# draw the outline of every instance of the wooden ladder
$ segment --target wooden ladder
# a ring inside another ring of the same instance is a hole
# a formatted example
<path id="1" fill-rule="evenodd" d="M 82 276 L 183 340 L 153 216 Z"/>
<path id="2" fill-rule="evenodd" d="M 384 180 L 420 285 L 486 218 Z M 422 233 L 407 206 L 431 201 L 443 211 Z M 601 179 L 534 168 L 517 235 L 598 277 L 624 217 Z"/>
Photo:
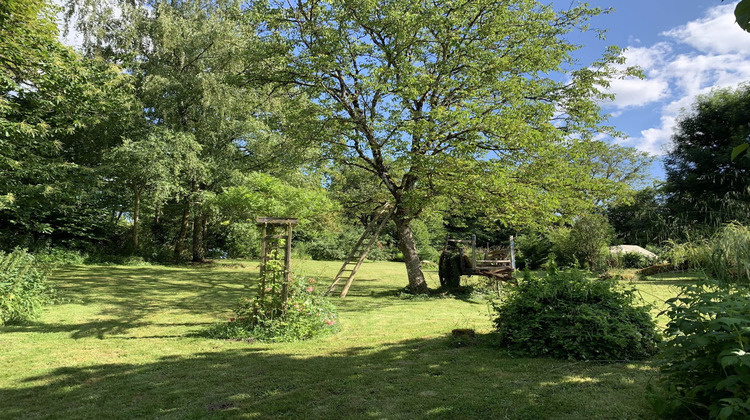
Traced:
<path id="1" fill-rule="evenodd" d="M 392 214 L 390 203 L 386 203 L 366 227 L 364 232 L 350 252 L 341 268 L 338 272 L 325 295 L 331 294 L 342 278 L 347 277 L 346 283 L 339 297 L 346 297 L 355 275 L 375 242 L 383 228 L 391 218 Z M 355 260 L 358 255 L 359 258 Z"/>

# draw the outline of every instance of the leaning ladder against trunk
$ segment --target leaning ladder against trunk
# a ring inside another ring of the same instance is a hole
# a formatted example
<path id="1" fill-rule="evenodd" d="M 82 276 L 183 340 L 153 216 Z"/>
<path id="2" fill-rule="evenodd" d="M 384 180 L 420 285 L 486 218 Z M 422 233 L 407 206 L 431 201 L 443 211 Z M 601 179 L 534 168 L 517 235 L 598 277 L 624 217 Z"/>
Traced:
<path id="1" fill-rule="evenodd" d="M 338 272 L 333 281 L 326 294 L 331 294 L 341 279 L 347 277 L 346 283 L 339 297 L 346 297 L 355 275 L 375 242 L 383 228 L 391 218 L 392 214 L 392 210 L 390 204 L 386 203 L 366 227 L 364 232 L 350 252 L 341 268 Z"/>

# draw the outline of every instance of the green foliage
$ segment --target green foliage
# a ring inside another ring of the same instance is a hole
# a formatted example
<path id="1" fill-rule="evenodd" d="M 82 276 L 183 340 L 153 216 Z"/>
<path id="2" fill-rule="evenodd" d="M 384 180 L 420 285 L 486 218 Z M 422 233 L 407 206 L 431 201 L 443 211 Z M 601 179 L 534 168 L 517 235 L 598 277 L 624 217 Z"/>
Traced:
<path id="1" fill-rule="evenodd" d="M 322 230 L 330 225 L 330 219 L 337 209 L 337 206 L 320 186 L 316 187 L 309 185 L 293 185 L 281 179 L 268 174 L 257 172 L 253 172 L 243 176 L 238 180 L 237 185 L 226 189 L 216 197 L 215 202 L 226 219 L 232 221 L 253 221 L 257 216 L 280 217 L 293 217 L 299 219 L 299 228 L 315 231 Z"/>
<path id="2" fill-rule="evenodd" d="M 0 325 L 15 323 L 20 323 L 34 319 L 40 314 L 43 305 L 52 302 L 54 291 L 47 282 L 48 266 L 37 261 L 34 256 L 23 250 L 17 249 L 10 253 L 0 252 Z"/>
<path id="3" fill-rule="evenodd" d="M 609 253 L 608 246 L 612 239 L 614 233 L 605 216 L 597 214 L 588 214 L 577 217 L 570 228 L 562 227 L 551 232 L 549 236 L 556 263 L 563 265 L 574 265 L 579 262 L 591 269 L 599 270 L 604 268 Z"/>
<path id="4" fill-rule="evenodd" d="M 260 255 L 260 236 L 258 232 L 258 228 L 255 223 L 247 222 L 235 222 L 227 225 L 227 229 L 226 240 L 224 245 L 224 249 L 230 258 L 258 258 Z"/>
<path id="5" fill-rule="evenodd" d="M 539 234 L 526 234 L 516 237 L 515 244 L 518 251 L 516 257 L 519 268 L 526 268 L 530 270 L 535 270 L 540 268 L 543 264 L 547 262 L 549 256 L 552 249 L 552 243 L 547 236 Z"/>
<path id="6" fill-rule="evenodd" d="M 706 282 L 684 287 L 678 297 L 667 300 L 668 309 L 664 312 L 670 319 L 665 332 L 666 340 L 662 347 L 661 384 L 663 388 L 661 394 L 655 400 L 657 410 L 671 418 L 694 418 L 742 419 L 750 417 L 750 352 L 750 334 L 750 292 L 747 288 L 719 287 L 713 284 Z"/>
<path id="7" fill-rule="evenodd" d="M 347 226 L 340 232 L 330 231 L 322 232 L 316 235 L 304 245 L 305 252 L 314 260 L 344 260 L 351 249 L 362 234 L 362 228 L 358 228 L 351 226 Z"/>
<path id="8" fill-rule="evenodd" d="M 88 256 L 79 251 L 62 248 L 46 248 L 34 253 L 34 257 L 36 261 L 47 266 L 52 267 L 70 265 L 78 265 L 85 264 Z"/>
<path id="9" fill-rule="evenodd" d="M 636 298 L 635 291 L 622 289 L 612 280 L 590 280 L 579 270 L 560 272 L 552 270 L 546 276 L 536 277 L 527 271 L 517 288 L 511 289 L 501 302 L 493 305 L 497 315 L 494 322 L 503 344 L 512 350 L 533 356 L 583 360 L 640 360 L 654 355 L 659 338 L 647 307 L 635 306 Z"/>
<path id="10" fill-rule="evenodd" d="M 667 256 L 674 267 L 695 269 L 704 271 L 706 275 L 724 284 L 750 284 L 750 227 L 737 223 L 730 223 L 717 230 L 712 236 L 706 239 L 700 238 L 685 242 L 669 241 L 667 247 Z"/>
<path id="11" fill-rule="evenodd" d="M 638 253 L 629 252 L 617 256 L 618 261 L 621 268 L 632 269 L 637 269 L 644 268 L 648 266 L 652 265 L 653 261 L 645 256 Z"/>
<path id="12" fill-rule="evenodd" d="M 304 340 L 334 332 L 338 329 L 336 307 L 315 290 L 316 280 L 312 278 L 296 277 L 291 283 L 289 289 L 289 295 L 282 311 L 268 310 L 269 305 L 275 305 L 275 302 L 265 301 L 261 298 L 245 299 L 240 302 L 235 310 L 236 316 L 227 323 L 215 324 L 202 334 L 212 338 L 229 339 L 241 339 L 250 338 L 261 341 L 278 342 Z M 270 294 L 276 292 L 271 287 L 265 293 Z"/>
<path id="13" fill-rule="evenodd" d="M 750 285 L 750 227 L 735 223 L 730 223 L 719 230 L 711 239 L 706 268 L 713 278 L 723 283 L 740 284 Z"/>
<path id="14" fill-rule="evenodd" d="M 660 188 L 645 188 L 636 192 L 631 200 L 620 201 L 607 207 L 607 217 L 615 232 L 617 241 L 623 244 L 639 245 L 643 247 L 654 244 L 659 244 L 668 239 L 677 229 L 670 225 L 671 220 L 663 203 L 663 194 Z"/>
<path id="15" fill-rule="evenodd" d="M 119 140 L 125 126 L 138 119 L 133 118 L 132 77 L 120 69 L 101 60 L 84 58 L 58 42 L 53 8 L 44 1 L 21 1 L 12 0 L 0 6 L 0 232 L 6 249 L 15 245 L 36 246 L 41 242 L 52 240 L 70 245 L 77 241 L 99 241 L 108 239 L 113 227 L 108 193 L 97 171 L 102 152 Z"/>
<path id="16" fill-rule="evenodd" d="M 734 12 L 736 19 L 737 24 L 744 30 L 750 32 L 750 0 L 741 0 L 737 5 Z"/>
<path id="17" fill-rule="evenodd" d="M 747 180 L 750 175 L 750 159 L 731 159 L 732 149 L 746 143 L 750 130 L 750 85 L 741 85 L 735 89 L 717 89 L 708 94 L 698 97 L 690 110 L 679 119 L 672 141 L 673 146 L 665 158 L 665 165 L 667 178 L 664 186 L 666 194 L 666 204 L 672 216 L 680 220 L 683 225 L 702 226 L 715 230 L 724 223 L 735 220 L 745 223 L 750 213 L 750 192 Z"/>

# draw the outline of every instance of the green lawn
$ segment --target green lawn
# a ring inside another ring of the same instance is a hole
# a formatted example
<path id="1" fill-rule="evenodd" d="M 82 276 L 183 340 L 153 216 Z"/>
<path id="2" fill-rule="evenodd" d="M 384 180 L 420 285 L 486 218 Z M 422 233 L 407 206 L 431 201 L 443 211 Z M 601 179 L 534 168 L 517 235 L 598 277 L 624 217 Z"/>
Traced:
<path id="1" fill-rule="evenodd" d="M 655 378 L 653 363 L 604 364 L 516 358 L 488 345 L 453 347 L 447 336 L 453 328 L 472 328 L 485 333 L 492 329 L 486 301 L 450 298 L 417 300 L 398 298 L 397 291 L 407 283 L 403 263 L 365 263 L 346 299 L 334 298 L 340 313 L 341 331 L 335 335 L 300 343 L 271 344 L 224 341 L 190 337 L 190 333 L 217 321 L 228 320 L 233 305 L 257 280 L 257 263 L 248 262 L 197 267 L 78 266 L 58 270 L 52 277 L 62 302 L 47 308 L 39 321 L 33 325 L 0 327 L 0 418 L 322 418 L 415 419 L 419 418 L 576 419 L 626 419 L 655 417 L 646 400 L 646 385 Z M 658 303 L 676 293 L 675 285 L 687 279 L 664 277 L 636 283 L 645 299 Z M 319 278 L 324 289 L 340 265 L 332 262 L 293 261 L 296 272 Z M 430 286 L 437 287 L 437 272 L 428 272 Z"/>

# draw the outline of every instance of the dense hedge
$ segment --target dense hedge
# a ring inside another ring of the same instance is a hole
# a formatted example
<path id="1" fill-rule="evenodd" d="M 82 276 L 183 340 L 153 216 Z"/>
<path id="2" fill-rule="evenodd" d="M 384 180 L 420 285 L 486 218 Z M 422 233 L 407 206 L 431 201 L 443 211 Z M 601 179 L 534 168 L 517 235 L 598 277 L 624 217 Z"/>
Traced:
<path id="1" fill-rule="evenodd" d="M 618 287 L 615 280 L 589 280 L 582 271 L 557 272 L 553 269 L 546 276 L 536 277 L 527 271 L 517 288 L 511 290 L 506 298 L 495 306 L 497 316 L 494 321 L 502 343 L 510 349 L 532 356 L 582 360 L 631 360 L 646 359 L 655 353 L 659 338 L 647 307 L 635 306 L 636 295 L 633 290 L 625 290 Z"/>

